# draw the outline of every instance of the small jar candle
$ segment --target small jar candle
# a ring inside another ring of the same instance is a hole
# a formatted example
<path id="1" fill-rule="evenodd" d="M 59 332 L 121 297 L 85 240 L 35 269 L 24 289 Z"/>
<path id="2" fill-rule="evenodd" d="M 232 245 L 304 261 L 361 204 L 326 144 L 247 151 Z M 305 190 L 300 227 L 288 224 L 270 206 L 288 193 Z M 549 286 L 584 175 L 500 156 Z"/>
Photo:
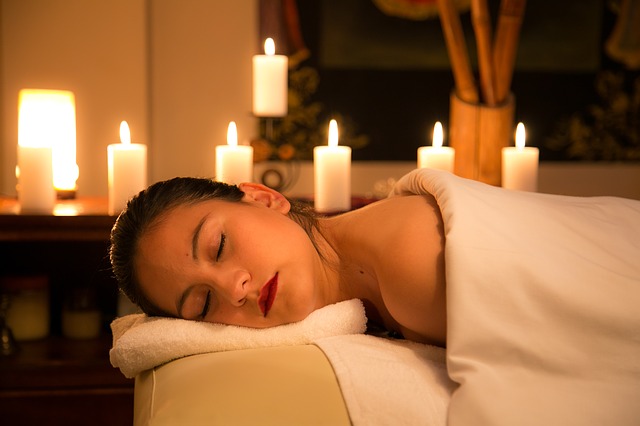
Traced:
<path id="1" fill-rule="evenodd" d="M 47 276 L 15 276 L 13 277 L 1 277 L 0 282 L 0 291 L 9 295 L 10 302 L 6 316 L 6 324 L 12 331 L 15 340 L 20 341 L 37 340 L 48 336 L 50 331 L 49 283 Z"/>
<path id="2" fill-rule="evenodd" d="M 101 313 L 97 306 L 96 293 L 95 289 L 89 286 L 74 286 L 67 289 L 62 314 L 62 331 L 64 336 L 71 339 L 90 339 L 98 337 L 100 333 L 101 319 Z"/>

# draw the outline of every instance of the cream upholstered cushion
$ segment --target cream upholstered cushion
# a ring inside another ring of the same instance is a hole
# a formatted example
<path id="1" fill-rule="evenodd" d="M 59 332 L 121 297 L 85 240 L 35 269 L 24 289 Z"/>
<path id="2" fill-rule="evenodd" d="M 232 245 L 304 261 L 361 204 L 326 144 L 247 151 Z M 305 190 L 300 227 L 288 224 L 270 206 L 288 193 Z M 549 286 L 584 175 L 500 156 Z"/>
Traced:
<path id="1" fill-rule="evenodd" d="M 136 376 L 134 425 L 251 425 L 286 425 L 290 424 L 319 425 L 350 425 L 349 416 L 331 365 L 321 350 L 316 345 L 299 345 L 295 346 L 271 347 L 210 353 L 185 357 L 144 372 Z"/>

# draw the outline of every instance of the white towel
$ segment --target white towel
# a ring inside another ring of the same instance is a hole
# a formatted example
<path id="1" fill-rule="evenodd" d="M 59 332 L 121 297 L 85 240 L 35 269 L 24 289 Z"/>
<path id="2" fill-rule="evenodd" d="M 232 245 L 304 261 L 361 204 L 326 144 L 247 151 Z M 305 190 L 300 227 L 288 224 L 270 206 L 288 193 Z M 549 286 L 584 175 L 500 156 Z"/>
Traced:
<path id="1" fill-rule="evenodd" d="M 112 365 L 120 370 L 127 378 L 132 378 L 141 372 L 178 358 L 203 353 L 262 347 L 308 344 L 325 337 L 365 333 L 367 320 L 362 302 L 357 298 L 324 307 L 311 313 L 308 317 L 299 322 L 266 329 L 258 329 L 169 318 L 149 317 L 143 314 L 133 314 L 115 319 L 111 325 L 113 336 L 113 346 L 110 352 L 110 360 Z"/>

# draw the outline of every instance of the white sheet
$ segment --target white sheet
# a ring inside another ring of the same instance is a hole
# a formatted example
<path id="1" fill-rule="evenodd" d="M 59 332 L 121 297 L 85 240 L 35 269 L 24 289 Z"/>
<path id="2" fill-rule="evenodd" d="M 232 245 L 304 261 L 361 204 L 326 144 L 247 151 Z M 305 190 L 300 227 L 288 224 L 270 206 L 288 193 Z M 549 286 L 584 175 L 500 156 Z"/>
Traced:
<path id="1" fill-rule="evenodd" d="M 640 416 L 640 202 L 609 197 L 579 198 L 509 191 L 456 177 L 447 173 L 423 169 L 412 173 L 399 181 L 393 194 L 433 193 L 443 213 L 446 236 L 446 260 L 448 331 L 447 362 L 450 376 L 461 385 L 453 394 L 449 412 L 449 424 L 457 425 L 639 425 Z"/>
<path id="2" fill-rule="evenodd" d="M 332 364 L 348 409 L 351 421 L 354 426 L 388 425 L 393 426 L 411 426 L 416 425 L 445 426 L 447 418 L 447 411 L 452 391 L 458 386 L 447 375 L 445 359 L 445 349 L 404 340 L 393 340 L 367 335 L 352 335 L 325 338 L 317 341 L 316 345 L 320 347 Z"/>

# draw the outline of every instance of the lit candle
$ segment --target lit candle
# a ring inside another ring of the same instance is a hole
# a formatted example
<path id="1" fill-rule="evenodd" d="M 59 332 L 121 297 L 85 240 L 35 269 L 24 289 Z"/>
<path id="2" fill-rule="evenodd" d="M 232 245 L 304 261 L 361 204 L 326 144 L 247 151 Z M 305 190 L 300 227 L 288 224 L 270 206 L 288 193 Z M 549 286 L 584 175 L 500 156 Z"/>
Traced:
<path id="1" fill-rule="evenodd" d="M 454 168 L 455 150 L 453 148 L 443 146 L 443 130 L 441 122 L 436 122 L 434 126 L 432 146 L 426 146 L 418 148 L 418 168 L 428 168 L 444 170 L 452 173 Z"/>
<path id="2" fill-rule="evenodd" d="M 73 197 L 77 188 L 76 183 L 79 176 L 79 169 L 76 163 L 76 131 L 75 98 L 73 93 L 69 91 L 50 91 L 50 101 L 52 105 L 49 115 L 49 119 L 51 122 L 52 153 L 53 167 L 53 184 L 59 195 L 67 199 L 67 194 Z"/>
<path id="3" fill-rule="evenodd" d="M 215 164 L 216 170 L 216 180 L 230 184 L 238 184 L 246 182 L 251 182 L 253 178 L 253 147 L 245 145 L 238 145 L 237 127 L 235 122 L 231 121 L 228 126 L 227 137 L 227 145 L 218 145 L 215 150 L 216 154 Z"/>
<path id="4" fill-rule="evenodd" d="M 262 117 L 282 117 L 287 115 L 288 109 L 288 58 L 284 55 L 275 55 L 275 46 L 274 42 L 271 38 L 267 38 L 264 45 L 266 55 L 257 55 L 253 56 L 253 112 L 255 116 Z"/>
<path id="5" fill-rule="evenodd" d="M 41 144 L 52 147 L 52 157 L 53 187 L 61 193 L 74 193 L 76 189 L 76 181 L 78 177 L 78 167 L 76 163 L 76 137 L 75 98 L 73 92 L 61 90 L 22 89 L 19 96 L 22 113 L 23 139 L 31 139 L 32 142 L 26 142 L 27 145 Z"/>
<path id="6" fill-rule="evenodd" d="M 537 189 L 539 152 L 538 148 L 532 147 L 525 147 L 525 142 L 526 136 L 524 124 L 520 122 L 517 126 L 515 139 L 516 147 L 506 147 L 502 149 L 502 187 L 510 189 L 535 192 Z"/>
<path id="7" fill-rule="evenodd" d="M 347 211 L 351 209 L 351 148 L 346 146 L 338 146 L 338 130 L 336 121 L 331 119 L 329 127 L 328 146 L 314 146 L 314 204 L 317 212 L 332 212 Z"/>
<path id="8" fill-rule="evenodd" d="M 56 91 L 25 89 L 19 92 L 18 144 L 16 176 L 18 180 L 18 198 L 21 210 L 44 213 L 51 213 L 55 203 L 55 192 L 53 184 L 53 141 L 56 133 L 56 124 L 51 116 L 57 117 L 55 104 L 50 95 Z"/>
<path id="9" fill-rule="evenodd" d="M 126 121 L 122 121 L 120 127 L 120 137 L 121 143 L 108 145 L 108 202 L 109 214 L 113 215 L 118 213 L 125 208 L 128 200 L 142 190 L 147 186 L 147 145 L 131 143 L 130 129 Z"/>

